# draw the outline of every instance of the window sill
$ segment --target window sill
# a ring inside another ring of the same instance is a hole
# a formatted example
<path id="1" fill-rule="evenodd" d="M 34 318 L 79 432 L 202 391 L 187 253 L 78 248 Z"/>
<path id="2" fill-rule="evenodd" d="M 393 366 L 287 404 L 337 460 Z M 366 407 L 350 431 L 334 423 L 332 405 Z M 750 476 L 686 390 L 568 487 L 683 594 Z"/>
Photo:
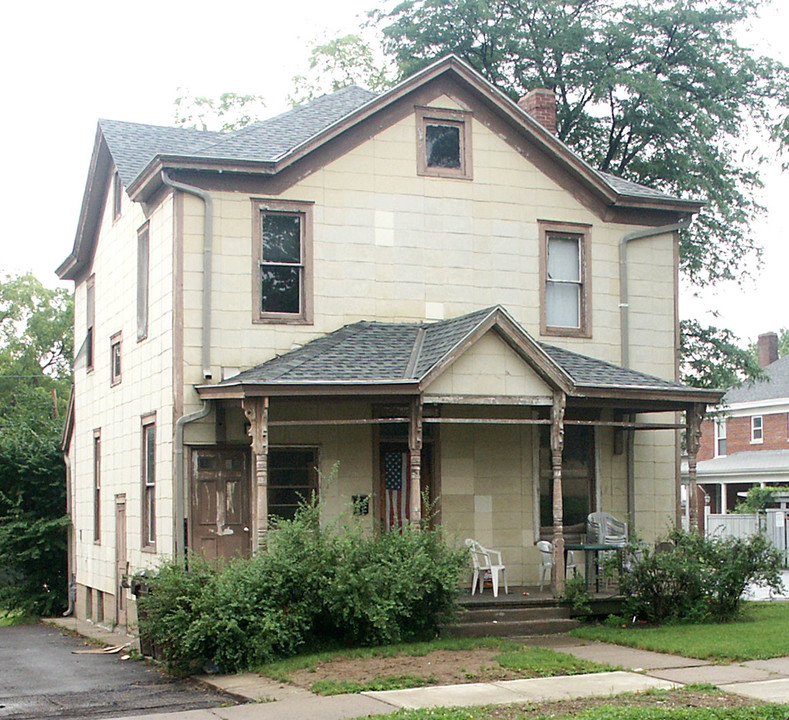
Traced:
<path id="1" fill-rule="evenodd" d="M 156 545 L 145 545 L 141 547 L 141 552 L 146 553 L 153 554 L 157 554 L 157 550 Z"/>
<path id="2" fill-rule="evenodd" d="M 559 337 L 576 337 L 590 339 L 592 336 L 590 332 L 583 328 L 571 328 L 549 327 L 544 327 L 541 331 L 541 335 Z"/>
<path id="3" fill-rule="evenodd" d="M 750 442 L 751 445 L 760 445 L 764 444 L 764 440 L 762 439 L 757 439 L 755 440 L 754 439 L 750 440 Z"/>
<path id="4" fill-rule="evenodd" d="M 271 316 L 263 316 L 257 317 L 252 320 L 253 324 L 270 325 L 278 324 L 283 325 L 313 325 L 313 320 L 300 315 L 298 316 L 294 315 L 294 316 L 273 315 Z"/>

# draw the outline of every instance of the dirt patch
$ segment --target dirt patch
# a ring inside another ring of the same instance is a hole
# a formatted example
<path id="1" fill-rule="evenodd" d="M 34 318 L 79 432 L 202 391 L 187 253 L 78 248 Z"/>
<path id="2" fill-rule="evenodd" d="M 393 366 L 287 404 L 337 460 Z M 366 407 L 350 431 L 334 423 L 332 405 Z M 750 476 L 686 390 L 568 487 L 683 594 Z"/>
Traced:
<path id="1" fill-rule="evenodd" d="M 616 698 L 594 698 L 565 701 L 490 707 L 487 717 L 499 720 L 523 720 L 527 718 L 574 716 L 587 709 L 606 705 L 620 707 L 654 707 L 671 709 L 688 708 L 737 708 L 764 704 L 758 701 L 722 692 L 701 692 L 681 689 L 674 691 L 663 691 L 621 696 Z"/>
<path id="2" fill-rule="evenodd" d="M 293 684 L 309 689 L 313 683 L 324 680 L 366 683 L 377 679 L 409 675 L 429 678 L 437 684 L 452 684 L 516 679 L 523 675 L 501 667 L 493 658 L 502 651 L 481 648 L 473 650 L 449 651 L 443 650 L 435 651 L 423 656 L 376 657 L 359 659 L 340 658 L 318 663 L 314 669 L 295 671 L 289 678 Z"/>

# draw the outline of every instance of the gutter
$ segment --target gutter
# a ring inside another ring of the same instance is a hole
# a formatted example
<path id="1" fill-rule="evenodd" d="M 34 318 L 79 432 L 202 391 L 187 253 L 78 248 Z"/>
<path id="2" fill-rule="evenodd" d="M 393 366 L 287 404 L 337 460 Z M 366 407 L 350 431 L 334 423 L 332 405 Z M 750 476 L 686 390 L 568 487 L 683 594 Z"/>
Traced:
<path id="1" fill-rule="evenodd" d="M 184 559 L 186 543 L 185 506 L 184 455 L 184 427 L 188 424 L 204 418 L 210 413 L 211 403 L 204 400 L 202 406 L 198 411 L 179 417 L 175 424 L 174 453 L 175 479 L 174 548 L 175 559 Z"/>
<path id="2" fill-rule="evenodd" d="M 171 180 L 165 171 L 161 171 L 162 182 L 166 185 L 173 188 L 201 198 L 205 206 L 204 229 L 203 266 L 202 308 L 202 335 L 201 354 L 203 379 L 208 380 L 212 379 L 210 348 L 211 336 L 212 286 L 213 223 L 213 202 L 210 194 L 202 189 Z"/>
<path id="3" fill-rule="evenodd" d="M 629 233 L 623 236 L 620 242 L 619 253 L 620 299 L 619 303 L 620 313 L 620 339 L 622 366 L 626 368 L 630 368 L 629 337 L 629 301 L 627 275 L 627 246 L 631 241 L 647 238 L 678 231 L 686 228 L 690 225 L 691 217 L 679 222 L 672 224 Z"/>

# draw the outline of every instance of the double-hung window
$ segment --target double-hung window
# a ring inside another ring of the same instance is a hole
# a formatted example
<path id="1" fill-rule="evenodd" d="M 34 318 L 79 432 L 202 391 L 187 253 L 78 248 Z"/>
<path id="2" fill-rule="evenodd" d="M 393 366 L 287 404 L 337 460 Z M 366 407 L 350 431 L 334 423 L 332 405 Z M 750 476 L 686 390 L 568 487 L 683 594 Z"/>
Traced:
<path id="1" fill-rule="evenodd" d="M 94 542 L 99 543 L 101 539 L 101 434 L 99 429 L 95 429 L 93 435 L 93 490 Z"/>
<path id="2" fill-rule="evenodd" d="M 751 416 L 751 444 L 759 444 L 763 443 L 763 416 Z"/>
<path id="3" fill-rule="evenodd" d="M 142 491 L 142 547 L 149 549 L 155 549 L 156 545 L 156 475 L 155 468 L 156 452 L 155 448 L 156 434 L 155 416 L 143 417 L 142 428 L 142 452 L 141 457 Z"/>
<path id="4" fill-rule="evenodd" d="M 542 334 L 589 337 L 591 325 L 589 317 L 589 230 L 588 226 L 570 225 L 541 221 L 541 268 L 542 314 Z"/>
<path id="5" fill-rule="evenodd" d="M 267 322 L 310 322 L 312 313 L 311 241 L 312 223 L 312 204 L 292 201 L 269 201 L 255 200 L 253 237 L 255 254 L 253 295 L 255 304 L 252 320 Z"/>
<path id="6" fill-rule="evenodd" d="M 714 424 L 715 457 L 727 456 L 727 423 L 726 418 L 715 418 Z"/>

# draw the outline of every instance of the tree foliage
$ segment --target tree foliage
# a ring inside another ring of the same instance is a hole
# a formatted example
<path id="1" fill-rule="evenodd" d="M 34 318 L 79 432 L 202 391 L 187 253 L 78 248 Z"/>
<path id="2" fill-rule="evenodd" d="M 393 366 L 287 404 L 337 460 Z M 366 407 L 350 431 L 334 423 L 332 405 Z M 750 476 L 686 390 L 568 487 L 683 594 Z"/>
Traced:
<path id="1" fill-rule="evenodd" d="M 221 93 L 217 98 L 193 95 L 187 88 L 179 88 L 179 93 L 174 102 L 174 120 L 177 126 L 224 132 L 234 131 L 256 122 L 265 106 L 263 96 L 251 94 L 243 95 L 232 92 Z"/>
<path id="2" fill-rule="evenodd" d="M 382 91 L 392 84 L 385 67 L 375 59 L 371 46 L 359 34 L 349 34 L 312 47 L 309 60 L 309 71 L 307 75 L 298 75 L 293 78 L 294 90 L 288 99 L 291 104 L 295 106 L 311 101 L 323 94 L 334 92 L 351 85 L 358 85 L 373 91 Z"/>
<path id="3" fill-rule="evenodd" d="M 691 386 L 706 388 L 724 389 L 738 386 L 747 380 L 759 380 L 765 377 L 764 373 L 757 360 L 749 350 L 740 346 L 738 338 L 730 330 L 713 327 L 704 327 L 695 319 L 681 322 L 681 357 L 680 370 L 682 381 Z"/>
<path id="4" fill-rule="evenodd" d="M 65 409 L 71 380 L 71 359 L 73 354 L 71 297 L 64 289 L 50 290 L 29 274 L 21 276 L 6 276 L 0 283 L 0 607 L 17 608 L 39 613 L 50 613 L 63 607 L 66 596 L 66 557 L 65 474 L 60 443 Z"/>
<path id="5" fill-rule="evenodd" d="M 558 136 L 598 169 L 680 196 L 704 198 L 709 202 L 690 231 L 682 232 L 681 267 L 693 283 L 703 285 L 741 276 L 759 253 L 749 226 L 760 209 L 756 198 L 760 184 L 756 156 L 744 143 L 745 128 L 757 138 L 772 136 L 789 106 L 789 70 L 774 60 L 756 56 L 737 41 L 737 29 L 763 5 L 765 0 L 455 0 L 405 0 L 391 11 L 373 15 L 383 33 L 385 49 L 405 77 L 450 52 L 459 56 L 515 100 L 534 87 L 552 88 L 558 97 Z"/>

